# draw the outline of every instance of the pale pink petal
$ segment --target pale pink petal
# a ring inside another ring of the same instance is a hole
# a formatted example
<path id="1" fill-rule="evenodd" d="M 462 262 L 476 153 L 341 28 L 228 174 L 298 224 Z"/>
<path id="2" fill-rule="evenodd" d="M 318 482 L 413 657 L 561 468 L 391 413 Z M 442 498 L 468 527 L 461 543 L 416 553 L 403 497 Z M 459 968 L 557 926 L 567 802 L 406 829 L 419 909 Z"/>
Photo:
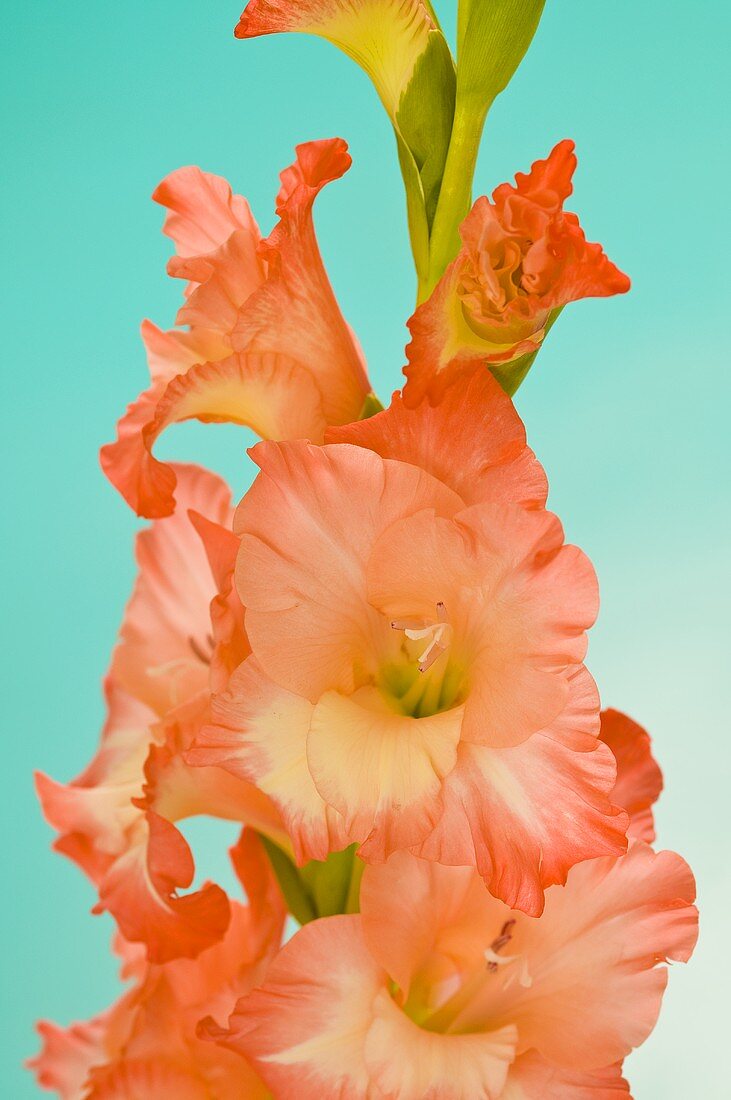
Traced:
<path id="1" fill-rule="evenodd" d="M 107 1057 L 105 1042 L 107 1027 L 107 1013 L 86 1022 L 72 1024 L 66 1029 L 48 1021 L 41 1021 L 36 1026 L 42 1041 L 42 1049 L 36 1056 L 28 1060 L 27 1066 L 34 1074 L 38 1084 L 41 1088 L 55 1091 L 61 1100 L 80 1100 L 85 1094 L 85 1085 L 92 1067 L 105 1061 Z"/>

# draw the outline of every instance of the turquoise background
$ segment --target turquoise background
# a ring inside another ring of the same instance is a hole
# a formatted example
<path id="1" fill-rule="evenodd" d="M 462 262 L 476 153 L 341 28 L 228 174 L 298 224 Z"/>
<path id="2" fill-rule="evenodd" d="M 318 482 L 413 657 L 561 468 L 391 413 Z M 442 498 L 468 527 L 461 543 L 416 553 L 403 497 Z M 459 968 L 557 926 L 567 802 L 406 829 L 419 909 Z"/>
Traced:
<path id="1" fill-rule="evenodd" d="M 5 11 L 2 53 L 2 339 L 4 356 L 3 623 L 5 640 L 2 941 L 5 965 L 0 1096 L 18 1100 L 39 1094 L 18 1063 L 35 1048 L 32 1021 L 42 1014 L 64 1023 L 99 1011 L 117 993 L 108 919 L 89 916 L 94 893 L 73 865 L 49 852 L 50 834 L 35 804 L 31 775 L 36 766 L 65 781 L 77 773 L 93 751 L 102 718 L 100 683 L 133 575 L 131 552 L 135 520 L 99 472 L 96 450 L 112 436 L 115 419 L 145 383 L 145 361 L 137 330 L 143 316 L 170 326 L 181 289 L 163 273 L 170 244 L 160 235 L 161 213 L 147 198 L 160 177 L 179 165 L 194 163 L 227 176 L 250 200 L 264 230 L 272 225 L 277 176 L 299 140 L 341 134 L 349 140 L 355 163 L 347 179 L 328 188 L 316 211 L 320 239 L 337 293 L 367 352 L 372 378 L 383 396 L 397 386 L 414 290 L 399 178 L 389 126 L 364 75 L 326 42 L 294 36 L 235 43 L 236 0 L 61 4 L 28 0 Z M 726 1097 L 729 759 L 728 730 L 728 327 L 729 155 L 722 81 L 731 10 L 726 2 L 549 0 L 538 35 L 513 84 L 493 110 L 477 175 L 482 192 L 528 166 L 566 135 L 578 142 L 579 166 L 571 207 L 635 283 L 626 298 L 578 303 L 565 311 L 516 401 L 534 447 L 550 473 L 552 505 L 598 568 L 604 603 L 588 657 L 606 703 L 624 709 L 650 728 L 667 781 L 658 816 L 661 843 L 684 852 L 697 872 L 702 910 L 702 940 L 691 966 L 674 970 L 659 1027 L 628 1067 L 639 1100 Z M 246 432 L 188 424 L 169 432 L 160 453 L 209 463 L 227 474 L 238 495 L 251 479 Z M 222 877 L 230 828 L 196 823 L 189 829 L 203 874 Z"/>

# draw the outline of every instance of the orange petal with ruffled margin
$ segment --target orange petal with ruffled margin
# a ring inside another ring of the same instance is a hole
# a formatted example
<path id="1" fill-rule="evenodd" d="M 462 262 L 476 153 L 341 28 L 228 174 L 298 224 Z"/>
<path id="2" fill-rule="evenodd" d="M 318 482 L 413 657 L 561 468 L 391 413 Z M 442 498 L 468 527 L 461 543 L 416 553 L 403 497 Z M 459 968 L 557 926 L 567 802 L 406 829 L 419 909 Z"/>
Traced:
<path id="1" fill-rule="evenodd" d="M 613 801 L 628 812 L 630 819 L 628 835 L 650 843 L 655 839 L 655 828 L 652 808 L 663 788 L 662 772 L 652 755 L 650 737 L 642 727 L 627 716 L 613 709 L 602 711 L 600 737 L 611 749 L 617 761 L 617 781 L 612 795 Z"/>
<path id="2" fill-rule="evenodd" d="M 120 426 L 120 437 L 117 442 L 101 448 L 101 461 L 104 471 L 138 514 L 153 518 L 161 518 L 172 514 L 175 508 L 176 477 L 173 466 L 159 461 L 151 453 L 157 438 L 169 425 L 191 419 L 219 423 L 228 422 L 248 426 L 264 437 L 322 439 L 325 426 L 320 393 L 310 374 L 284 354 L 250 352 L 232 355 L 221 361 L 198 364 L 170 381 L 163 391 L 153 389 L 142 395 Z"/>
<path id="3" fill-rule="evenodd" d="M 407 406 L 401 394 L 395 393 L 388 408 L 375 416 L 341 427 L 327 428 L 326 441 L 332 443 L 351 443 L 374 451 L 383 457 L 410 463 L 424 469 L 459 494 L 467 505 L 481 502 L 514 503 L 533 508 L 545 506 L 548 488 L 545 472 L 526 442 L 525 428 L 512 402 L 489 372 L 473 368 L 469 377 L 446 386 L 438 405 L 433 406 L 426 398 L 413 408 Z"/>
<path id="4" fill-rule="evenodd" d="M 167 209 L 163 230 L 175 243 L 177 253 L 183 257 L 203 256 L 222 246 L 234 232 L 243 229 L 249 232 L 255 250 L 260 234 L 248 203 L 242 196 L 233 193 L 229 183 L 222 177 L 206 172 L 195 166 L 188 166 L 177 169 L 164 178 L 153 193 L 153 200 Z"/>
<path id="5" fill-rule="evenodd" d="M 260 248 L 267 265 L 267 280 L 250 298 L 241 312 L 231 337 L 234 349 L 276 352 L 293 359 L 309 371 L 321 394 L 326 423 L 341 424 L 357 419 L 370 388 L 361 351 L 339 308 L 327 276 L 317 243 L 312 217 L 313 204 L 322 188 L 345 173 L 352 163 L 343 139 L 335 138 L 297 145 L 295 163 L 281 173 L 281 186 L 277 199 L 277 211 L 280 221 Z"/>
<path id="6" fill-rule="evenodd" d="M 597 739 L 599 703 L 594 681 L 583 666 L 570 677 L 566 710 L 547 727 L 516 747 L 499 749 L 464 743 L 460 745 L 456 767 L 444 783 L 444 815 L 431 835 L 414 851 L 422 857 L 450 865 L 476 865 L 488 889 L 512 908 L 537 916 L 543 910 L 545 889 L 564 882 L 572 866 L 583 860 L 624 851 L 627 816 L 613 805 L 616 767 L 610 751 Z"/>

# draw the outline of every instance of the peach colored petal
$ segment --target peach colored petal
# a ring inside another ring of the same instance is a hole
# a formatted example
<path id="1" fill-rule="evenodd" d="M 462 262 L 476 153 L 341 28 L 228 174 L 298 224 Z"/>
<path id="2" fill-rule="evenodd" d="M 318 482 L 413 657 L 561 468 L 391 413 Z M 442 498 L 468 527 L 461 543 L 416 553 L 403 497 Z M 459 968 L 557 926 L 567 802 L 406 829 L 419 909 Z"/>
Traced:
<path id="1" fill-rule="evenodd" d="M 511 1067 L 501 1100 L 618 1100 L 622 1097 L 629 1100 L 629 1085 L 623 1077 L 621 1063 L 604 1069 L 585 1072 L 553 1066 L 534 1051 L 519 1057 Z"/>
<path id="2" fill-rule="evenodd" d="M 234 573 L 239 540 L 229 528 L 213 522 L 197 512 L 191 510 L 188 515 L 203 544 L 218 591 L 211 601 L 210 612 L 213 649 L 210 662 L 209 677 L 211 691 L 215 693 L 225 689 L 232 674 L 251 652 L 244 624 L 244 610 L 234 585 Z"/>
<path id="3" fill-rule="evenodd" d="M 343 427 L 327 429 L 326 440 L 333 443 L 352 443 L 372 450 L 384 457 L 411 463 L 427 471 L 459 494 L 466 505 L 482 502 L 521 504 L 526 507 L 543 507 L 546 501 L 547 485 L 545 473 L 526 443 L 525 429 L 510 399 L 491 375 L 483 370 L 474 370 L 464 381 L 446 387 L 437 407 L 423 399 L 415 408 L 408 408 L 401 394 L 395 393 L 389 408 L 373 417 Z"/>
<path id="4" fill-rule="evenodd" d="M 418 856 L 448 864 L 477 866 L 489 890 L 511 907 L 536 916 L 543 910 L 545 888 L 565 881 L 573 864 L 602 855 L 618 855 L 625 849 L 626 815 L 612 806 L 615 766 L 611 753 L 596 737 L 598 725 L 598 696 L 592 679 L 583 666 L 569 678 L 569 696 L 565 710 L 549 726 L 516 747 L 493 749 L 483 745 L 463 743 L 459 748 L 457 765 L 444 784 L 444 814 L 431 835 L 415 850 Z"/>
<path id="5" fill-rule="evenodd" d="M 247 229 L 256 245 L 260 236 L 248 203 L 242 196 L 235 195 L 225 179 L 194 166 L 188 166 L 177 169 L 164 178 L 152 194 L 154 201 L 167 208 L 163 231 L 174 241 L 178 254 L 183 257 L 200 256 L 217 249 L 237 230 Z"/>
<path id="6" fill-rule="evenodd" d="M 437 603 L 444 603 L 454 630 L 453 654 L 466 665 L 469 684 L 461 739 L 498 748 L 518 744 L 545 726 L 563 710 L 568 690 L 566 674 L 584 658 L 587 631 L 597 612 L 597 582 L 589 561 L 576 547 L 564 546 L 561 525 L 552 513 L 483 504 L 466 509 L 452 520 L 421 512 L 392 525 L 378 541 L 368 563 L 368 593 L 370 601 L 392 619 L 428 615 Z"/>
<path id="7" fill-rule="evenodd" d="M 196 364 L 209 361 L 215 361 L 230 355 L 230 345 L 218 333 L 204 329 L 198 329 L 194 331 L 171 330 L 165 331 L 160 329 L 149 320 L 144 320 L 141 326 L 141 334 L 147 355 L 148 364 L 153 383 L 164 386 L 174 378 Z M 109 454 L 112 447 L 107 447 L 103 453 Z M 127 451 L 132 449 L 128 444 Z M 129 411 L 134 410 L 134 404 Z"/>
<path id="8" fill-rule="evenodd" d="M 630 816 L 629 835 L 650 843 L 656 838 L 652 808 L 663 788 L 662 773 L 652 755 L 649 735 L 641 726 L 619 711 L 608 709 L 602 712 L 600 737 L 611 749 L 617 761 L 617 781 L 612 795 L 613 801 L 624 808 Z"/>
<path id="9" fill-rule="evenodd" d="M 207 687 L 211 652 L 209 607 L 215 588 L 209 564 L 198 534 L 187 514 L 187 509 L 195 509 L 214 522 L 230 526 L 232 512 L 229 489 L 219 477 L 199 467 L 178 465 L 171 468 L 178 483 L 178 495 L 182 508 L 177 514 L 157 522 L 136 536 L 136 555 L 139 572 L 120 632 L 120 641 L 113 655 L 111 675 L 120 686 L 160 715 Z"/>
<path id="10" fill-rule="evenodd" d="M 656 1021 L 668 975 L 665 967 L 656 965 L 667 960 L 686 961 L 692 952 L 697 935 L 697 912 L 692 903 L 695 893 L 694 879 L 686 863 L 673 852 L 656 853 L 636 840 L 624 857 L 592 860 L 574 866 L 564 887 L 554 887 L 547 892 L 545 912 L 538 922 L 518 921 L 511 942 L 511 951 L 525 957 L 531 984 L 499 982 L 489 986 L 454 1022 L 457 1030 L 470 1029 L 489 1019 L 491 1027 L 509 1021 L 518 1025 L 521 1052 L 534 1048 L 551 1062 L 573 1070 L 592 1070 L 618 1062 L 647 1037 Z"/>
<path id="11" fill-rule="evenodd" d="M 341 816 L 327 807 L 317 790 L 307 765 L 306 744 L 313 708 L 307 700 L 282 690 L 268 678 L 254 658 L 249 658 L 232 676 L 228 689 L 215 697 L 213 705 L 213 724 L 201 730 L 185 759 L 193 766 L 225 769 L 241 780 L 251 780 L 276 803 L 283 817 L 298 860 L 325 859 L 329 852 L 347 847 L 353 840 L 346 833 Z"/>
<path id="12" fill-rule="evenodd" d="M 49 1021 L 42 1021 L 35 1025 L 42 1041 L 42 1050 L 25 1064 L 33 1071 L 40 1087 L 55 1091 L 62 1100 L 80 1100 L 84 1094 L 84 1086 L 91 1068 L 106 1059 L 105 1038 L 107 1026 L 106 1014 L 82 1023 L 75 1023 L 64 1029 Z"/>
<path id="13" fill-rule="evenodd" d="M 372 1023 L 376 996 L 388 980 L 365 947 L 358 916 L 334 916 L 307 924 L 286 944 L 269 969 L 264 985 L 239 1002 L 230 1019 L 228 1032 L 219 1041 L 246 1056 L 278 1098 L 285 1100 L 319 1100 L 323 1097 L 336 1097 L 340 1100 L 376 1100 L 380 1093 L 371 1087 L 364 1057 L 365 1038 Z"/>
<path id="14" fill-rule="evenodd" d="M 366 596 L 365 565 L 379 532 L 399 518 L 425 506 L 450 514 L 459 504 L 459 498 L 430 475 L 404 463 L 393 462 L 356 446 L 338 445 L 317 448 L 303 443 L 273 444 L 259 444 L 251 453 L 263 470 L 237 509 L 234 529 L 242 537 L 235 583 L 246 609 L 246 625 L 252 649 L 269 676 L 284 687 L 316 702 L 328 689 L 351 693 L 380 662 L 382 656 L 399 648 L 389 621 L 369 606 Z"/>
<path id="15" fill-rule="evenodd" d="M 342 814 L 346 833 L 362 842 L 358 853 L 365 859 L 384 859 L 391 851 L 418 843 L 439 820 L 442 812 L 441 782 L 454 766 L 462 719 L 461 707 L 428 717 L 414 718 L 388 711 L 375 689 L 365 688 L 348 698 L 335 692 L 325 693 L 314 708 L 307 738 L 307 760 L 313 780 L 324 800 Z"/>
<path id="16" fill-rule="evenodd" d="M 502 1097 L 509 1066 L 514 1057 L 518 1031 L 510 1024 L 495 1031 L 476 1034 L 439 1034 L 421 1029 L 397 1006 L 385 990 L 380 990 L 374 1005 L 374 1020 L 365 1040 L 365 1057 L 371 1079 L 383 1096 L 397 1100 L 497 1100 Z"/>
<path id="17" fill-rule="evenodd" d="M 210 1100 L 211 1094 L 204 1081 L 173 1065 L 167 1065 L 162 1061 L 129 1060 L 111 1066 L 93 1070 L 89 1079 L 89 1091 L 85 1093 L 85 1100 L 155 1100 L 163 1096 L 173 1097 L 177 1100 Z"/>
<path id="18" fill-rule="evenodd" d="M 370 389 L 361 351 L 341 313 L 326 274 L 314 232 L 312 209 L 316 197 L 326 184 L 342 176 L 351 165 L 346 143 L 339 138 L 303 144 L 296 148 L 296 162 L 281 174 L 282 185 L 277 200 L 278 224 L 261 247 L 267 266 L 267 280 L 247 303 L 233 330 L 232 341 L 235 350 L 273 351 L 291 357 L 310 372 L 322 396 L 324 413 L 327 423 L 346 423 L 357 418 Z"/>
<path id="19" fill-rule="evenodd" d="M 449 867 L 419 859 L 406 852 L 395 852 L 385 863 L 370 865 L 364 870 L 360 896 L 363 934 L 373 956 L 395 981 L 405 997 L 416 990 L 425 1004 L 435 1009 L 442 1000 L 444 987 L 468 974 L 475 965 L 484 964 L 484 950 L 493 930 L 505 919 L 505 907 L 490 895 L 471 867 Z"/>

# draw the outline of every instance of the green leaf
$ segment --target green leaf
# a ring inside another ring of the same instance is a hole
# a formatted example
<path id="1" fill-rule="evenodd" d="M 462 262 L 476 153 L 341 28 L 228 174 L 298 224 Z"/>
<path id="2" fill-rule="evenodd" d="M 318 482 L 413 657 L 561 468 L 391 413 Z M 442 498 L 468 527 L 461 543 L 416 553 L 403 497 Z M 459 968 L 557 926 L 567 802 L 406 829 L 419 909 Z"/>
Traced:
<path id="1" fill-rule="evenodd" d="M 261 835 L 261 839 L 290 912 L 301 925 L 323 916 L 359 912 L 359 890 L 364 864 L 356 854 L 357 845 L 352 845 L 343 851 L 331 853 L 325 861 L 312 860 L 299 869 L 288 854 L 266 836 Z"/>
<path id="2" fill-rule="evenodd" d="M 497 95 L 505 89 L 530 45 L 541 17 L 546 0 L 460 0 L 458 18 L 458 78 L 461 98 L 470 98 L 472 110 L 486 111 Z"/>
<path id="3" fill-rule="evenodd" d="M 411 154 L 420 180 L 423 205 L 426 213 L 427 225 L 431 227 L 436 207 L 450 140 L 454 115 L 456 84 L 454 63 L 444 36 L 438 31 L 432 31 L 429 35 L 427 47 L 416 62 L 410 81 L 400 100 L 395 118 L 396 131 Z"/>

